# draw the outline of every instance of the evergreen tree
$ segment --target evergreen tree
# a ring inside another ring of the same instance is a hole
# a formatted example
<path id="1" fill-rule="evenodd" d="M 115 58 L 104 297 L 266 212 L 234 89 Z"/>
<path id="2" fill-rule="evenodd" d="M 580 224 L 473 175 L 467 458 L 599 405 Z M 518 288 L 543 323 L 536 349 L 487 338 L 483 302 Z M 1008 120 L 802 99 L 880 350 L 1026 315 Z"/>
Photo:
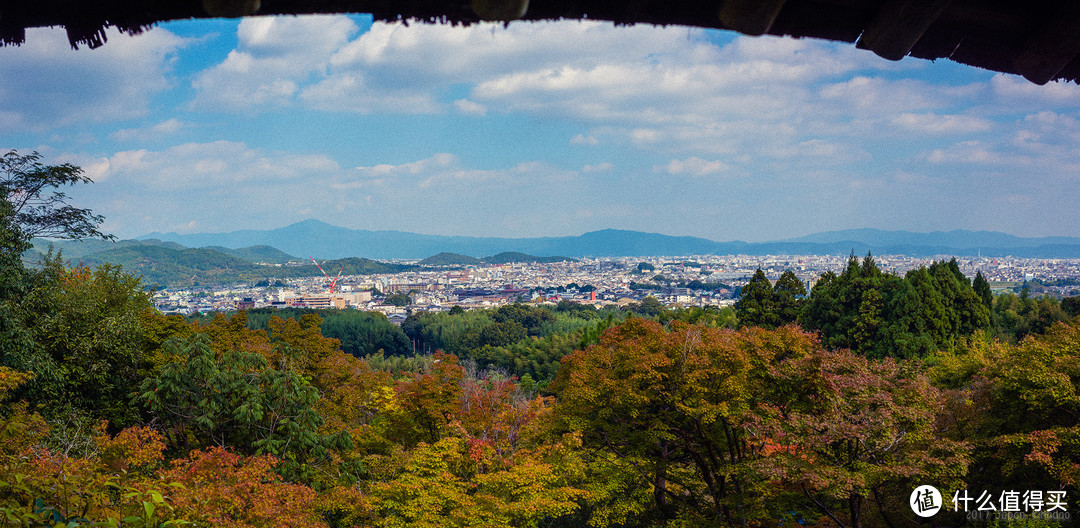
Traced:
<path id="1" fill-rule="evenodd" d="M 786 324 L 795 322 L 798 316 L 802 303 L 802 298 L 806 296 L 807 292 L 804 284 L 791 270 L 787 270 L 781 276 L 773 288 L 776 306 L 776 310 L 780 320 L 780 324 Z"/>
<path id="2" fill-rule="evenodd" d="M 927 332 L 928 320 L 924 313 L 923 296 L 926 292 L 920 292 L 913 281 L 904 280 L 899 283 L 898 290 L 888 302 L 886 312 L 889 323 L 881 333 L 873 353 L 873 357 L 887 357 L 908 358 L 923 357 L 936 351 L 937 347 L 931 335 Z"/>
<path id="3" fill-rule="evenodd" d="M 1080 296 L 1074 296 L 1062 299 L 1061 303 L 1061 308 L 1068 316 L 1073 317 L 1080 316 Z"/>
<path id="4" fill-rule="evenodd" d="M 981 271 L 978 271 L 973 283 L 973 288 L 976 294 L 988 310 L 992 309 L 993 303 L 993 295 L 989 283 L 982 274 Z"/>
<path id="5" fill-rule="evenodd" d="M 778 311 L 777 296 L 772 285 L 762 269 L 758 268 L 749 282 L 742 288 L 740 298 L 735 307 L 737 315 L 742 326 L 774 328 L 781 324 L 781 319 Z"/>

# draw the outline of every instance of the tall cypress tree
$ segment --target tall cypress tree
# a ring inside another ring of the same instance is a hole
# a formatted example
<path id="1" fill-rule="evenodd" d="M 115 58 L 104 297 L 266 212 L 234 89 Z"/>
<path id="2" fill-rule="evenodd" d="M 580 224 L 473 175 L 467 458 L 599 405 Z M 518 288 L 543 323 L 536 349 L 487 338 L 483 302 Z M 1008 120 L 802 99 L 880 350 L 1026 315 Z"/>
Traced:
<path id="1" fill-rule="evenodd" d="M 988 310 L 992 310 L 993 296 L 989 283 L 982 274 L 981 271 L 978 271 L 973 283 L 973 289 Z"/>
<path id="2" fill-rule="evenodd" d="M 775 328 L 781 324 L 781 320 L 777 310 L 776 294 L 770 282 L 762 269 L 758 268 L 749 282 L 742 288 L 740 299 L 735 306 L 736 313 L 742 326 L 755 326 L 767 328 Z"/>
<path id="3" fill-rule="evenodd" d="M 773 288 L 777 312 L 780 320 L 780 324 L 786 324 L 795 322 L 798 316 L 802 303 L 802 298 L 806 296 L 807 292 L 804 284 L 791 270 L 787 270 L 781 276 Z"/>

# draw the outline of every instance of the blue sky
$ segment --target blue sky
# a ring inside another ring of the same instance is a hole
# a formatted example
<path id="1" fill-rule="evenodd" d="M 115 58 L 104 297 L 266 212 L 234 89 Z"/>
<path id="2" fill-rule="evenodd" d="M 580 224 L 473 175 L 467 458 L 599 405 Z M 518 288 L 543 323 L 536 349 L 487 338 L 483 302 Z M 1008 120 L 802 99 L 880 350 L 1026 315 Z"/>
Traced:
<path id="1" fill-rule="evenodd" d="M 1032 85 L 1018 76 L 998 74 L 945 61 L 888 61 L 848 44 L 763 37 L 679 27 L 619 27 L 599 22 L 520 23 L 472 26 L 375 24 L 361 15 L 172 22 L 133 37 L 110 32 L 106 46 L 72 51 L 62 29 L 29 30 L 24 46 L 0 48 L 0 148 L 40 152 L 48 163 L 78 163 L 96 183 L 71 190 L 73 201 L 107 217 L 103 228 L 124 239 L 155 231 L 188 233 L 274 228 L 309 218 L 356 229 L 393 229 L 430 234 L 519 237 L 574 235 L 597 229 L 616 228 L 725 240 L 770 241 L 828 230 L 866 227 L 925 231 L 962 229 L 1002 231 L 1022 236 L 1080 235 L 1080 87 L 1069 84 Z"/>

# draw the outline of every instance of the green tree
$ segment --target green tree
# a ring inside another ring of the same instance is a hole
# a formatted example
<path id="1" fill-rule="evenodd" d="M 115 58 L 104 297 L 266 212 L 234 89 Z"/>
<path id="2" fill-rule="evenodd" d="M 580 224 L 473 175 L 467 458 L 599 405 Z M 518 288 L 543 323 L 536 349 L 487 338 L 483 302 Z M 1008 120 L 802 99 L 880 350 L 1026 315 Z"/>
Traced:
<path id="1" fill-rule="evenodd" d="M 4 361 L 13 368 L 35 372 L 35 379 L 24 387 L 23 397 L 40 407 L 47 416 L 63 415 L 75 410 L 98 419 L 107 419 L 115 430 L 138 421 L 137 410 L 128 405 L 130 390 L 142 380 L 140 372 L 148 367 L 146 336 L 142 327 L 142 314 L 153 309 L 150 297 L 142 288 L 139 280 L 112 266 L 104 265 L 93 270 L 82 267 L 66 269 L 54 259 L 40 272 L 41 284 L 28 292 L 17 308 L 18 317 L 33 339 L 32 353 L 21 357 L 5 356 Z"/>
<path id="2" fill-rule="evenodd" d="M 463 391 L 461 384 L 465 371 L 458 363 L 456 356 L 436 352 L 426 372 L 412 373 L 411 377 L 395 386 L 396 394 L 394 401 L 399 410 L 389 416 L 388 427 L 391 436 L 404 445 L 413 447 L 420 442 L 432 444 L 446 436 L 449 425 L 460 408 Z"/>
<path id="3" fill-rule="evenodd" d="M 968 463 L 969 444 L 936 436 L 936 410 L 944 404 L 942 396 L 925 375 L 915 374 L 893 359 L 872 360 L 844 351 L 817 351 L 805 357 L 784 361 L 773 371 L 778 375 L 766 391 L 768 403 L 749 425 L 764 441 L 761 449 L 764 456 L 753 464 L 761 478 L 801 491 L 809 500 L 809 504 L 841 526 L 864 527 L 864 519 L 875 511 L 888 527 L 899 519 L 911 490 L 926 480 L 945 488 L 960 486 Z"/>
<path id="4" fill-rule="evenodd" d="M 513 304 L 501 307 L 494 312 L 491 317 L 496 323 L 511 322 L 519 323 L 522 327 L 526 329 L 528 335 L 533 336 L 540 336 L 544 324 L 554 321 L 555 317 L 553 313 L 548 309 L 531 307 L 527 305 L 519 303 Z"/>
<path id="5" fill-rule="evenodd" d="M 25 292 L 27 285 L 27 271 L 22 262 L 22 255 L 25 250 L 29 249 L 30 245 L 15 223 L 13 209 L 10 203 L 5 199 L 0 199 L 0 301 L 12 298 Z"/>
<path id="6" fill-rule="evenodd" d="M 512 344 L 528 337 L 528 330 L 520 323 L 513 320 L 504 320 L 506 321 L 496 322 L 481 329 L 479 333 L 479 345 L 500 347 Z"/>
<path id="7" fill-rule="evenodd" d="M 1062 309 L 1068 316 L 1073 317 L 1080 316 L 1080 296 L 1074 296 L 1062 299 L 1060 304 Z"/>
<path id="8" fill-rule="evenodd" d="M 1015 343 L 1020 342 L 1025 336 L 1033 334 L 1043 334 L 1052 327 L 1054 323 L 1068 321 L 1071 317 L 1063 308 L 1062 304 L 1052 297 L 1044 296 L 1037 298 L 1032 298 L 1026 286 L 1019 296 L 1012 294 L 1005 294 L 995 297 L 993 310 L 994 332 L 999 339 Z"/>
<path id="9" fill-rule="evenodd" d="M 993 295 L 989 283 L 979 270 L 972 284 L 976 294 L 987 308 L 987 310 L 991 310 L 993 306 Z"/>
<path id="10" fill-rule="evenodd" d="M 323 418 L 316 410 L 320 392 L 304 377 L 294 370 L 271 368 L 264 357 L 254 352 L 230 350 L 218 354 L 211 347 L 210 337 L 205 334 L 197 334 L 185 339 L 172 339 L 164 345 L 167 352 L 179 360 L 164 366 L 158 376 L 144 380 L 139 389 L 138 397 L 166 428 L 173 442 L 188 449 L 209 446 L 229 447 L 249 455 L 273 455 L 283 460 L 278 469 L 289 478 L 305 480 L 312 478 L 312 463 L 329 457 L 331 450 L 348 448 L 351 444 L 347 433 L 320 434 Z"/>
<path id="11" fill-rule="evenodd" d="M 6 211 L 0 211 L 0 219 L 5 220 L 7 230 L 15 233 L 17 239 L 24 242 L 36 237 L 75 239 L 84 238 L 115 238 L 100 231 L 97 226 L 103 221 L 103 217 L 94 214 L 88 209 L 77 208 L 67 203 L 67 194 L 55 190 L 60 187 L 92 182 L 79 167 L 70 164 L 48 165 L 40 163 L 41 157 L 37 152 L 21 156 L 15 149 L 0 157 L 0 200 L 7 204 Z"/>
<path id="12" fill-rule="evenodd" d="M 768 328 L 775 328 L 782 323 L 777 301 L 777 294 L 767 277 L 762 269 L 758 268 L 749 282 L 742 288 L 740 298 L 735 306 L 736 314 L 741 325 Z"/>
<path id="13" fill-rule="evenodd" d="M 387 303 L 395 306 L 402 307 L 406 306 L 412 303 L 412 300 L 410 296 L 406 294 L 394 294 L 386 296 L 385 301 Z"/>
<path id="14" fill-rule="evenodd" d="M 719 308 L 711 305 L 703 307 L 678 308 L 670 313 L 671 320 L 677 320 L 692 324 L 702 325 L 714 328 L 725 328 L 734 329 L 738 327 L 738 320 L 734 308 L 730 306 Z M 662 318 L 661 322 L 665 323 L 669 320 Z"/>
<path id="15" fill-rule="evenodd" d="M 402 328 L 390 323 L 385 315 L 375 312 L 364 312 L 356 310 L 342 310 L 335 314 L 327 313 L 321 327 L 322 335 L 339 340 L 342 351 L 357 357 L 362 357 L 381 352 L 387 355 L 405 355 L 410 353 L 410 344 Z"/>
<path id="16" fill-rule="evenodd" d="M 932 290 L 920 292 L 909 273 L 908 279 L 900 282 L 898 290 L 887 303 L 885 312 L 890 321 L 880 333 L 880 337 L 874 348 L 874 357 L 892 356 L 899 358 L 914 358 L 925 357 L 939 350 L 934 338 L 928 330 L 933 320 L 923 312 L 936 304 L 936 300 L 934 296 L 936 292 Z M 930 282 L 927 277 L 925 284 Z"/>
<path id="17" fill-rule="evenodd" d="M 805 356 L 815 347 L 812 336 L 789 327 L 774 331 L 746 328 L 737 332 L 673 322 L 666 328 L 657 322 L 634 318 L 606 332 L 600 343 L 567 356 L 553 386 L 557 399 L 555 414 L 566 428 L 581 433 L 585 446 L 610 455 L 633 468 L 641 482 L 651 488 L 654 516 L 669 519 L 682 518 L 687 526 L 748 525 L 756 521 L 766 522 L 782 506 L 763 500 L 776 488 L 750 476 L 757 434 L 743 425 L 751 418 L 757 398 L 766 393 L 770 364 L 785 358 Z"/>
<path id="18" fill-rule="evenodd" d="M 65 186 L 91 182 L 78 167 L 67 164 L 52 166 L 42 164 L 38 152 L 23 156 L 12 150 L 0 157 L 0 365 L 24 366 L 35 361 L 31 356 L 42 358 L 40 348 L 35 352 L 34 337 L 35 317 L 27 312 L 24 297 L 36 287 L 47 286 L 57 273 L 42 273 L 29 270 L 23 265 L 22 254 L 30 247 L 30 240 L 37 236 L 71 239 L 89 237 L 112 238 L 97 229 L 103 217 L 93 215 L 90 210 L 73 207 L 67 203 L 67 196 L 55 189 Z M 49 260 L 58 263 L 58 258 Z"/>
<path id="19" fill-rule="evenodd" d="M 802 299 L 807 293 L 804 283 L 790 270 L 786 270 L 774 286 L 774 300 L 780 324 L 795 323 L 802 306 Z"/>
<path id="20" fill-rule="evenodd" d="M 627 306 L 627 310 L 641 316 L 651 318 L 660 316 L 667 311 L 663 304 L 659 302 L 656 298 L 650 295 L 645 297 L 640 303 L 633 303 Z"/>
<path id="21" fill-rule="evenodd" d="M 25 268 L 22 261 L 22 254 L 29 246 L 14 223 L 11 205 L 4 199 L 0 198 L 0 365 L 16 366 L 25 364 L 27 357 L 32 354 L 33 344 L 29 326 L 24 325 L 18 309 L 18 304 L 30 287 L 30 281 L 34 274 Z"/>
<path id="22" fill-rule="evenodd" d="M 941 362 L 931 371 L 945 383 L 953 385 L 942 422 L 951 438 L 971 442 L 974 447 L 973 471 L 969 474 L 967 488 L 972 489 L 1031 489 L 1064 490 L 1070 498 L 1080 491 L 1080 334 L 1080 322 L 1056 323 L 1044 335 L 1030 334 L 1018 344 L 996 342 L 958 356 L 941 355 Z"/>
<path id="23" fill-rule="evenodd" d="M 951 350 L 961 345 L 974 334 L 990 327 L 989 312 L 964 275 L 955 260 L 935 262 L 928 267 L 909 271 L 903 279 L 880 270 L 870 255 L 860 262 L 852 254 L 844 271 L 839 275 L 826 272 L 814 287 L 799 317 L 799 322 L 808 328 L 820 331 L 825 345 L 833 349 L 847 348 L 872 357 L 921 357 L 939 350 Z"/>

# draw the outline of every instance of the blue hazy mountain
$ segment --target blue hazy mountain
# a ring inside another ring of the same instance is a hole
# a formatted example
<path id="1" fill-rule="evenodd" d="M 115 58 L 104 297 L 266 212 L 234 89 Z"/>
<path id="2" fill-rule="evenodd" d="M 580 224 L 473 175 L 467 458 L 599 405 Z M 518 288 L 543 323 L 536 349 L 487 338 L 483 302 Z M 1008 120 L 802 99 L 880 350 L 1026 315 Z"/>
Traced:
<path id="1" fill-rule="evenodd" d="M 783 241 L 788 242 L 830 243 L 853 242 L 878 246 L 927 246 L 965 248 L 1032 248 L 1042 246 L 1065 245 L 1080 245 L 1080 237 L 1059 237 L 1025 238 L 999 232 L 962 230 L 938 231 L 927 233 L 917 233 L 905 231 L 894 231 L 866 228 L 823 232 Z"/>
<path id="2" fill-rule="evenodd" d="M 307 220 L 276 229 L 192 234 L 151 233 L 139 238 L 174 242 L 187 247 L 221 246 L 227 248 L 271 246 L 292 256 L 326 258 L 363 257 L 373 259 L 420 259 L 443 253 L 451 253 L 479 258 L 505 252 L 517 252 L 540 256 L 593 257 L 633 256 L 725 255 L 810 254 L 900 254 L 916 256 L 1008 256 L 1039 258 L 1080 258 L 1080 238 L 1068 237 L 1024 238 L 1002 233 L 979 231 L 955 231 L 924 233 L 862 229 L 825 232 L 787 240 L 753 243 L 739 241 L 719 242 L 698 237 L 676 236 L 625 230 L 606 229 L 576 236 L 521 238 L 477 237 L 429 235 L 398 231 L 378 231 L 349 229 L 314 220 Z"/>

